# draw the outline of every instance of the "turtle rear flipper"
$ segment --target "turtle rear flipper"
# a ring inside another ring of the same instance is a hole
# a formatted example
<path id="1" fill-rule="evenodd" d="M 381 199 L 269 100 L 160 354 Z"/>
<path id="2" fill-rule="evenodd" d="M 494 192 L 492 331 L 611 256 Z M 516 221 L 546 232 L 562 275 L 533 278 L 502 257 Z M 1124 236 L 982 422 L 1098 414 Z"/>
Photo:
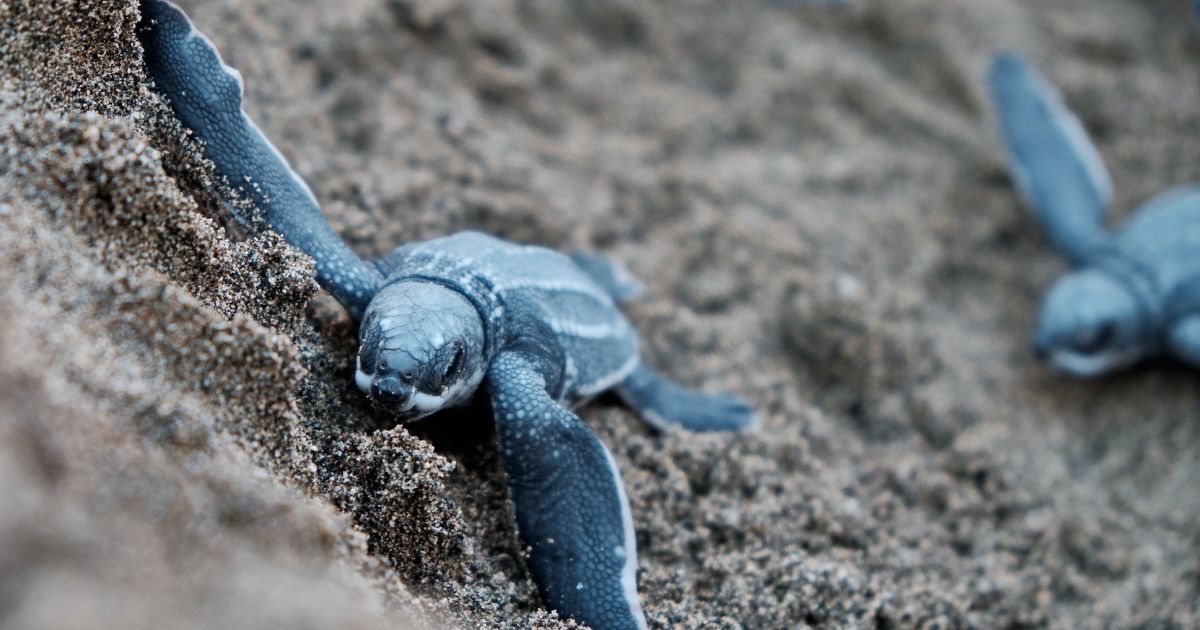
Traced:
<path id="1" fill-rule="evenodd" d="M 1042 223 L 1055 247 L 1075 264 L 1082 262 L 1091 251 L 1106 244 L 1110 238 L 1104 226 L 1105 216 L 1112 199 L 1111 179 L 1097 151 L 1077 117 L 1067 108 L 1058 92 L 1033 66 L 1017 55 L 1001 53 L 992 60 L 988 75 L 988 86 L 999 117 L 1001 132 L 1008 151 L 1009 161 L 1015 183 Z"/>
<path id="2" fill-rule="evenodd" d="M 702 432 L 733 431 L 753 428 L 758 420 L 752 408 L 739 399 L 729 394 L 700 392 L 688 389 L 657 374 L 644 365 L 640 365 L 615 388 L 617 395 L 646 422 L 657 429 L 663 430 L 670 425 L 678 425 L 691 431 Z"/>
<path id="3" fill-rule="evenodd" d="M 318 281 L 357 319 L 361 315 L 383 277 L 354 254 L 328 225 L 311 190 L 242 110 L 243 84 L 237 71 L 223 63 L 215 46 L 192 25 L 188 17 L 174 4 L 160 0 L 143 0 L 140 4 L 141 19 L 138 30 L 148 74 L 159 91 L 165 94 L 177 118 L 204 143 L 204 156 L 215 164 L 216 171 L 260 209 L 268 225 L 316 261 Z"/>
<path id="4" fill-rule="evenodd" d="M 635 299 L 641 295 L 644 289 L 642 283 L 619 261 L 597 254 L 576 249 L 569 254 L 571 261 L 585 273 L 617 302 L 624 302 Z"/>

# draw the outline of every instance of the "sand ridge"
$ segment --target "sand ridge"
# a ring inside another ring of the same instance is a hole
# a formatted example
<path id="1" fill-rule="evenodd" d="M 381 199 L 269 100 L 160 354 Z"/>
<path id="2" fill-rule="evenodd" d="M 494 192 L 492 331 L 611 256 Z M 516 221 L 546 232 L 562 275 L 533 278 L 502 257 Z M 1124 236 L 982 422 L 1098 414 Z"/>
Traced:
<path id="1" fill-rule="evenodd" d="M 647 298 L 629 307 L 650 363 L 690 384 L 741 391 L 764 412 L 761 431 L 742 437 L 653 434 L 609 399 L 585 408 L 581 415 L 611 449 L 629 489 L 641 557 L 639 585 L 652 628 L 1196 626 L 1200 409 L 1194 374 L 1166 364 L 1087 384 L 1051 374 L 1026 351 L 1039 293 L 1063 269 L 1008 184 L 980 80 L 990 52 L 1016 46 L 1041 63 L 1092 132 L 1116 180 L 1118 216 L 1158 190 L 1196 179 L 1197 38 L 1185 3 L 861 2 L 838 8 L 695 3 L 349 0 L 282 3 L 221 1 L 183 4 L 246 81 L 248 111 L 312 186 L 335 227 L 363 255 L 380 255 L 401 242 L 471 228 L 563 249 L 585 245 L 620 257 L 647 285 Z M 7 627 L 132 627 L 156 617 L 172 627 L 572 627 L 541 608 L 523 563 L 485 409 L 466 409 L 425 423 L 395 428 L 353 388 L 354 327 L 313 281 L 311 262 L 266 231 L 230 222 L 232 198 L 144 80 L 138 60 L 135 1 L 0 4 L 0 374 L 0 476 L 12 490 L 0 502 L 0 624 Z"/>

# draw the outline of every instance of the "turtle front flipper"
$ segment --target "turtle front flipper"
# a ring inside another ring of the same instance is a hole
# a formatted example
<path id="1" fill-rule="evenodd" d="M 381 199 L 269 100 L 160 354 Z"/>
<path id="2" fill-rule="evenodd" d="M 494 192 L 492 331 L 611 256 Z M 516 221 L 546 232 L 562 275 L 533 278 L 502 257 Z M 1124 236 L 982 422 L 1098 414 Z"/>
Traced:
<path id="1" fill-rule="evenodd" d="M 1014 54 L 1002 54 L 994 58 L 988 73 L 988 86 L 999 117 L 1001 132 L 1007 147 L 1010 166 L 1015 183 L 1045 228 L 1053 244 L 1074 264 L 1082 262 L 1090 252 L 1109 243 L 1109 236 L 1104 226 L 1105 215 L 1112 199 L 1112 183 L 1100 157 L 1079 120 L 1066 106 L 1057 90 L 1023 59 Z"/>
<path id="2" fill-rule="evenodd" d="M 678 425 L 689 430 L 699 432 L 734 431 L 753 428 L 757 421 L 757 416 L 751 407 L 733 395 L 721 393 L 707 393 L 690 390 L 652 371 L 643 365 L 638 365 L 615 389 L 618 396 L 646 422 L 657 429 L 663 430 L 670 425 Z"/>
<path id="3" fill-rule="evenodd" d="M 318 281 L 356 318 L 360 317 L 383 277 L 354 254 L 328 225 L 311 190 L 241 109 L 243 83 L 237 71 L 223 63 L 214 45 L 195 28 L 183 11 L 168 1 L 144 0 L 140 4 L 141 19 L 138 30 L 148 73 L 157 88 L 166 96 L 177 118 L 204 143 L 204 156 L 215 164 L 216 171 L 260 209 L 267 224 L 293 245 L 315 259 Z"/>
<path id="4" fill-rule="evenodd" d="M 578 417 L 550 397 L 536 359 L 524 353 L 505 352 L 492 361 L 488 379 L 502 459 L 521 538 L 531 550 L 529 560 L 532 575 L 549 608 L 598 630 L 634 630 L 646 627 L 636 589 L 636 551 L 631 516 L 621 477 L 609 452 Z"/>

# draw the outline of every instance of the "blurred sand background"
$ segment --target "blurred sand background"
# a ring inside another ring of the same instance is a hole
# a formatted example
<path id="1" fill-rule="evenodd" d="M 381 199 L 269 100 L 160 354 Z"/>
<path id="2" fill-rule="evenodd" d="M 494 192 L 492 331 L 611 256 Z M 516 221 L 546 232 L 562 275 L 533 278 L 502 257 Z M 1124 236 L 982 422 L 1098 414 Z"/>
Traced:
<path id="1" fill-rule="evenodd" d="M 1027 52 L 1060 87 L 1094 136 L 1116 179 L 1119 216 L 1164 187 L 1196 181 L 1200 152 L 1200 34 L 1185 0 L 875 0 L 834 7 L 765 2 L 590 0 L 223 0 L 182 4 L 247 81 L 247 110 L 313 187 L 335 226 L 362 255 L 378 255 L 403 242 L 473 228 L 558 248 L 590 247 L 623 259 L 648 285 L 647 297 L 630 308 L 650 363 L 692 385 L 740 391 L 763 411 L 762 429 L 743 437 L 654 434 L 610 399 L 583 408 L 582 416 L 612 450 L 629 489 L 641 559 L 639 585 L 652 628 L 1196 627 L 1200 622 L 1200 402 L 1196 374 L 1166 363 L 1087 383 L 1051 373 L 1027 351 L 1039 296 L 1062 267 L 1006 178 L 982 79 L 990 53 L 1006 47 Z M 271 235 L 230 225 L 229 199 L 141 72 L 135 1 L 0 2 L 0 517 L 0 628 L 572 627 L 542 608 L 522 561 L 485 408 L 467 410 L 396 428 L 353 388 L 355 329 L 329 296 L 316 290 L 309 261 Z"/>

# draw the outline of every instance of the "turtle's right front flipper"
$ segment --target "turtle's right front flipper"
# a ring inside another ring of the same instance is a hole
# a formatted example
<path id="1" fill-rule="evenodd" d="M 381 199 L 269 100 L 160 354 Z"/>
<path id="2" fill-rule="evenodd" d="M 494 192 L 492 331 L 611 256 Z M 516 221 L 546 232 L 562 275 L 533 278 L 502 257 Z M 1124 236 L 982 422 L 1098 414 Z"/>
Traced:
<path id="1" fill-rule="evenodd" d="M 1112 197 L 1112 183 L 1100 157 L 1079 120 L 1066 106 L 1057 90 L 1023 59 L 1013 54 L 1000 54 L 993 59 L 988 74 L 988 86 L 997 111 L 1014 181 L 1046 229 L 1052 242 L 1073 263 L 1079 264 L 1092 251 L 1107 244 L 1109 237 L 1104 225 L 1104 218 Z"/>
<path id="2" fill-rule="evenodd" d="M 174 4 L 160 0 L 143 0 L 140 4 L 141 17 L 138 34 L 144 50 L 147 69 L 157 88 L 166 95 L 177 118 L 204 143 L 204 154 L 232 186 L 242 191 L 262 213 L 269 226 L 316 261 L 318 281 L 356 318 L 360 317 L 383 277 L 351 251 L 327 223 L 307 185 L 241 109 L 243 87 L 239 73 L 223 63 L 216 48 L 192 24 L 186 15 Z"/>

